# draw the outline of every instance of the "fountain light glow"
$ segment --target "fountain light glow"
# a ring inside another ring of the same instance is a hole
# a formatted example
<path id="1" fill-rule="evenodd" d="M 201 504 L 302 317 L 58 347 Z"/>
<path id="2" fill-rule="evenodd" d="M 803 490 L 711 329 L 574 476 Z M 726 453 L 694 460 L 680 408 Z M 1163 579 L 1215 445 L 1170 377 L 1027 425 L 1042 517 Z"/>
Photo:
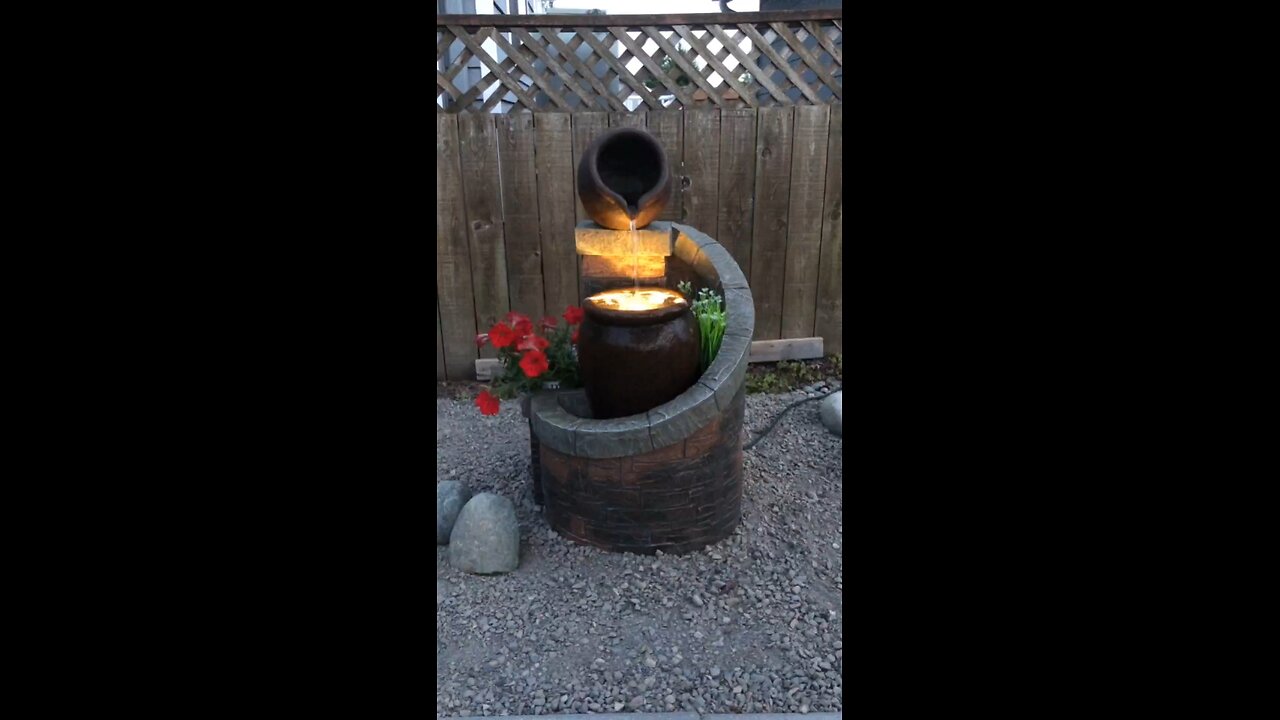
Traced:
<path id="1" fill-rule="evenodd" d="M 630 290 L 611 290 L 598 293 L 587 298 L 587 302 L 593 303 L 602 308 L 630 312 L 646 311 L 670 305 L 687 305 L 685 298 L 679 292 L 658 288 L 647 288 L 638 291 Z"/>

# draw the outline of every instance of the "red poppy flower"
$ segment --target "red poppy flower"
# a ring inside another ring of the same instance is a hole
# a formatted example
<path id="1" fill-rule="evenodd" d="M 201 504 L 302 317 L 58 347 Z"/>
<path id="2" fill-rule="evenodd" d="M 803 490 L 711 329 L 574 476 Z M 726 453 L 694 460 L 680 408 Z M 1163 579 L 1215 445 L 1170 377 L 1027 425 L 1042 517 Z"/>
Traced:
<path id="1" fill-rule="evenodd" d="M 501 349 L 510 345 L 518 339 L 516 332 L 506 325 L 502 323 L 498 323 L 491 328 L 489 334 L 490 339 L 495 348 Z"/>
<path id="2" fill-rule="evenodd" d="M 541 326 L 544 332 L 554 330 L 558 325 L 558 320 L 550 316 L 544 316 L 541 320 Z"/>
<path id="3" fill-rule="evenodd" d="M 581 307 L 573 306 L 569 306 L 566 310 L 563 316 L 570 325 L 575 325 L 580 323 L 583 319 L 585 314 Z"/>
<path id="4" fill-rule="evenodd" d="M 517 326 L 521 321 L 528 322 L 529 320 L 528 316 L 515 311 L 511 311 L 505 316 L 504 321 L 507 324 L 513 327 Z"/>
<path id="5" fill-rule="evenodd" d="M 515 323 L 513 327 L 515 333 L 518 338 L 523 338 L 533 332 L 533 327 L 531 321 L 526 317 L 521 316 Z"/>
<path id="6" fill-rule="evenodd" d="M 529 335 L 520 340 L 517 346 L 517 350 L 521 351 L 540 350 L 544 350 L 551 344 L 546 339 L 536 335 Z"/>
<path id="7" fill-rule="evenodd" d="M 497 415 L 499 411 L 500 402 L 499 398 L 491 394 L 486 390 L 480 393 L 476 398 L 475 403 L 479 408 L 482 415 Z"/>
<path id="8" fill-rule="evenodd" d="M 533 378 L 537 377 L 547 370 L 549 366 L 546 355 L 540 350 L 535 349 L 529 351 L 524 355 L 519 364 L 527 377 Z"/>
<path id="9" fill-rule="evenodd" d="M 475 341 L 477 347 L 481 347 L 489 341 L 489 334 L 486 333 L 476 334 Z"/>

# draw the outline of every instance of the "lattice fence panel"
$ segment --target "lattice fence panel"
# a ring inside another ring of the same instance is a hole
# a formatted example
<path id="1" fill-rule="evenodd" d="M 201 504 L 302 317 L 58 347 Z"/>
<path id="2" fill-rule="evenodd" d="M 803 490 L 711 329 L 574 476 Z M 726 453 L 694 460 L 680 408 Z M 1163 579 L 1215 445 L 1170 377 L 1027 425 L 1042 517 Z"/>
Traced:
<path id="1" fill-rule="evenodd" d="M 637 111 L 668 108 L 827 104 L 842 101 L 842 18 L 837 11 L 666 16 L 437 16 L 437 107 L 441 112 L 578 111 Z"/>

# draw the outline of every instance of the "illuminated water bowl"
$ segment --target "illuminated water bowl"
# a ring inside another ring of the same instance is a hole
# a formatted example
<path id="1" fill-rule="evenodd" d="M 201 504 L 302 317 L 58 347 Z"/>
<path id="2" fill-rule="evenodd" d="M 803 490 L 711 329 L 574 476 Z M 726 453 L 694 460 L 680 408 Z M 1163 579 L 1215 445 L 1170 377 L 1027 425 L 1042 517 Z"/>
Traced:
<path id="1" fill-rule="evenodd" d="M 585 317 L 580 329 L 578 353 L 583 388 L 595 419 L 608 419 L 643 413 L 673 399 L 693 385 L 698 379 L 699 332 L 697 323 L 685 298 L 678 292 L 655 287 L 607 291 L 588 297 L 584 303 Z"/>

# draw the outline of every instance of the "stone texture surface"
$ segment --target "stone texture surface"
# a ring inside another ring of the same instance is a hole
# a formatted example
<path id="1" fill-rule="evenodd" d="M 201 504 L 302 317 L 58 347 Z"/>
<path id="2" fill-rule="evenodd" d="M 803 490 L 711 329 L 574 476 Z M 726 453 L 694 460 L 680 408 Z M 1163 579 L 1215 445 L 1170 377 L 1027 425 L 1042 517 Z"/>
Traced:
<path id="1" fill-rule="evenodd" d="M 491 493 L 482 493 L 473 497 L 463 508 L 457 519 L 450 538 L 449 549 L 450 564 L 456 569 L 473 574 L 494 574 L 512 572 L 518 567 L 520 535 L 514 504 L 508 499 Z"/>
<path id="2" fill-rule="evenodd" d="M 637 230 L 634 241 L 630 230 L 613 230 L 601 227 L 591 221 L 583 221 L 575 227 L 576 252 L 581 255 L 611 256 L 628 255 L 655 256 L 670 256 L 673 250 L 674 232 L 671 223 L 666 221 L 656 221 L 644 228 Z"/>
<path id="3" fill-rule="evenodd" d="M 693 387 L 673 400 L 649 411 L 648 418 L 654 449 L 660 449 L 683 440 L 712 421 L 719 411 L 712 392 L 700 383 L 696 383 Z"/>
<path id="4" fill-rule="evenodd" d="M 695 227 L 686 224 L 672 223 L 677 232 L 677 243 L 682 235 L 687 241 L 698 247 L 710 244 L 718 244 L 714 239 Z"/>
<path id="5" fill-rule="evenodd" d="M 569 413 L 561 406 L 553 394 L 544 394 L 533 398 L 531 405 L 531 431 L 535 434 L 543 449 L 548 448 L 570 454 L 574 453 L 574 429 L 585 420 Z"/>
<path id="6" fill-rule="evenodd" d="M 573 416 L 584 418 L 591 418 L 591 413 L 590 406 L 583 389 L 579 388 L 558 393 L 557 400 L 560 407 Z"/>
<path id="7" fill-rule="evenodd" d="M 463 483 L 455 481 L 445 481 L 437 483 L 437 545 L 447 544 L 458 515 L 472 495 L 471 491 Z"/>
<path id="8" fill-rule="evenodd" d="M 754 332 L 755 311 L 753 297 L 748 289 L 742 289 L 726 288 L 725 293 L 726 327 L 725 334 L 751 338 Z"/>
<path id="9" fill-rule="evenodd" d="M 837 391 L 826 398 L 821 402 L 820 415 L 822 421 L 826 428 L 836 435 L 842 437 L 842 391 Z"/>
<path id="10" fill-rule="evenodd" d="M 739 289 L 744 289 L 748 287 L 747 280 L 727 250 L 716 242 L 702 247 L 692 263 L 695 270 L 701 276 L 707 279 L 708 287 L 717 281 L 722 289 L 734 288 Z"/>
<path id="11" fill-rule="evenodd" d="M 654 449 L 649 430 L 647 415 L 639 415 L 600 421 L 593 420 L 579 424 L 574 430 L 574 455 L 593 458 L 613 458 L 649 452 Z"/>

